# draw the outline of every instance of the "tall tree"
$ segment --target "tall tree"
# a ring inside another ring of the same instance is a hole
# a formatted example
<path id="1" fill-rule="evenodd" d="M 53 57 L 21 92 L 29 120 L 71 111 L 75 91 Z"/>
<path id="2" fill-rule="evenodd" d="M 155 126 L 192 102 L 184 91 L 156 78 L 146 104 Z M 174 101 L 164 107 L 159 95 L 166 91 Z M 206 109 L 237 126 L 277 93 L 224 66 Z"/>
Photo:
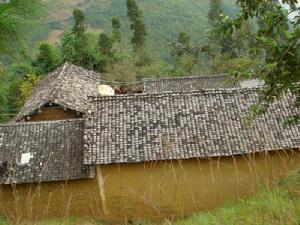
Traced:
<path id="1" fill-rule="evenodd" d="M 130 26 L 133 33 L 133 38 L 132 36 L 131 43 L 133 44 L 133 48 L 135 53 L 138 57 L 137 66 L 141 66 L 149 64 L 149 58 L 146 51 L 146 38 L 147 34 L 145 25 L 143 21 L 143 16 L 137 5 L 135 0 L 127 0 L 127 15 L 128 17 L 131 22 L 131 26 Z"/>
<path id="2" fill-rule="evenodd" d="M 112 65 L 114 62 L 114 52 L 112 48 L 113 46 L 113 41 L 109 38 L 107 34 L 103 33 L 102 32 L 99 36 L 98 41 L 98 45 L 96 49 L 96 53 L 94 56 L 94 67 L 101 72 L 106 72 L 108 65 Z"/>
<path id="3" fill-rule="evenodd" d="M 108 36 L 107 34 L 103 33 L 102 32 L 99 36 L 98 43 L 99 49 L 102 54 L 107 57 L 112 57 L 112 42 Z"/>
<path id="4" fill-rule="evenodd" d="M 113 17 L 112 20 L 112 31 L 113 41 L 118 43 L 119 45 L 121 42 L 121 25 L 120 21 L 118 17 Z"/>
<path id="5" fill-rule="evenodd" d="M 217 68 L 218 68 L 218 64 L 217 59 L 224 58 L 222 57 L 228 58 L 228 57 L 232 58 L 236 57 L 236 52 L 233 39 L 231 35 L 226 35 L 221 32 L 223 19 L 226 18 L 222 5 L 222 0 L 211 0 L 209 13 L 208 14 L 208 20 L 210 25 L 210 29 L 207 33 L 207 44 L 201 49 L 205 52 L 207 57 L 210 61 L 211 68 L 211 72 L 214 73 L 219 72 Z"/>
<path id="6" fill-rule="evenodd" d="M 199 55 L 199 47 L 196 46 L 194 47 L 190 45 L 190 39 L 189 35 L 185 32 L 181 32 L 178 34 L 178 38 L 177 42 L 172 42 L 170 46 L 171 46 L 171 55 L 175 60 L 174 68 L 174 72 L 178 73 L 184 73 L 184 75 L 188 74 L 192 74 L 194 71 L 195 66 L 198 61 Z M 199 66 L 198 69 L 199 71 Z"/>
<path id="7" fill-rule="evenodd" d="M 61 60 L 66 61 L 74 62 L 75 60 L 75 37 L 73 33 L 71 32 L 66 32 L 65 34 L 64 32 L 61 42 L 62 42 L 61 46 L 61 50 L 63 59 Z"/>
<path id="8" fill-rule="evenodd" d="M 86 24 L 84 12 L 79 9 L 75 9 L 73 12 L 74 25 L 72 29 L 72 33 L 74 36 L 73 45 L 74 43 L 74 56 L 72 57 L 73 63 L 77 64 L 77 65 L 85 67 L 93 70 L 92 59 L 91 55 L 89 51 L 88 42 L 86 34 L 87 25 Z"/>

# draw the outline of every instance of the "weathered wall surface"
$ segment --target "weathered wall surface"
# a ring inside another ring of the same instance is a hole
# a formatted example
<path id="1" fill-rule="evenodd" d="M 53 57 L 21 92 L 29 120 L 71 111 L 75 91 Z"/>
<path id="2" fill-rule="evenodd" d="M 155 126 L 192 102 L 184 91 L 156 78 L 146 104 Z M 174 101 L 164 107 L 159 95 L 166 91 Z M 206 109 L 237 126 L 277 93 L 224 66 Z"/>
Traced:
<path id="1" fill-rule="evenodd" d="M 35 221 L 42 219 L 69 216 L 73 216 L 93 218 L 103 218 L 102 208 L 97 179 L 83 179 L 85 180 L 80 180 L 64 182 L 55 182 L 43 183 L 39 185 L 35 184 L 31 184 L 12 186 L 1 185 L 0 190 L 0 214 L 7 216 L 9 220 L 15 223 L 26 220 Z"/>
<path id="2" fill-rule="evenodd" d="M 104 212 L 107 217 L 112 220 L 119 220 L 128 219 L 133 220 L 143 217 L 150 218 L 165 217 L 185 215 L 219 206 L 226 201 L 240 197 L 245 197 L 256 192 L 259 185 L 265 182 L 269 182 L 285 176 L 288 172 L 296 169 L 300 167 L 300 151 L 279 151 L 281 152 L 260 153 L 260 154 L 240 156 L 198 160 L 194 159 L 179 161 L 158 162 L 139 164 L 128 164 L 100 166 L 97 168 L 98 178 L 100 182 Z"/>
<path id="3" fill-rule="evenodd" d="M 45 121 L 70 119 L 76 118 L 80 118 L 82 117 L 75 112 L 76 111 L 68 110 L 64 111 L 63 109 L 55 108 L 45 108 L 40 110 L 42 111 L 39 113 L 37 112 L 30 117 L 30 121 Z"/>

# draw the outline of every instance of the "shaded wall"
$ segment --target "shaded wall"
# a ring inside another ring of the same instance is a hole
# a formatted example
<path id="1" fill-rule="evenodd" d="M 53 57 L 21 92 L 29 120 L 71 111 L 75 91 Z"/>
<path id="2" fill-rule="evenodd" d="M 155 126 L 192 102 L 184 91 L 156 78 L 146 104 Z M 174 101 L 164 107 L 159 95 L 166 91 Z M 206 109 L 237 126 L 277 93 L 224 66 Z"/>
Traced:
<path id="1" fill-rule="evenodd" d="M 50 218 L 69 216 L 73 216 L 93 218 L 103 218 L 102 208 L 97 179 L 83 179 L 85 180 L 80 180 L 64 182 L 52 182 L 39 184 L 26 184 L 13 186 L 9 185 L 4 185 L 0 186 L 0 214 L 5 215 L 8 219 L 10 221 L 17 224 L 22 221 L 28 220 L 32 221 L 43 220 Z"/>
<path id="2" fill-rule="evenodd" d="M 158 162 L 134 164 L 108 165 L 97 167 L 97 173 L 101 189 L 103 208 L 104 212 L 108 219 L 113 220 L 135 220 L 141 218 L 151 218 L 151 219 L 186 215 L 220 206 L 225 202 L 229 200 L 247 196 L 255 193 L 262 182 L 270 183 L 275 180 L 285 176 L 290 171 L 297 169 L 300 165 L 300 151 L 279 151 L 281 152 L 263 153 L 252 155 L 206 159 L 194 159 L 179 161 Z"/>
<path id="3" fill-rule="evenodd" d="M 65 110 L 58 108 L 42 108 L 40 112 L 37 112 L 30 116 L 30 120 L 28 121 L 46 121 L 57 120 L 61 120 L 77 118 L 81 118 L 81 115 L 72 110 Z"/>

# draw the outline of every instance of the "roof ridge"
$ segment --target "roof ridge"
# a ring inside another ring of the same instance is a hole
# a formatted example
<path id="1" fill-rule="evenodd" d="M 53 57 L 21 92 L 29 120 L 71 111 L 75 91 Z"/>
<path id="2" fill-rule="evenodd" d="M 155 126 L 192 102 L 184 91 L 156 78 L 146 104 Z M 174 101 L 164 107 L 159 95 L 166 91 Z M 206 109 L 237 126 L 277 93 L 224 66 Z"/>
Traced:
<path id="1" fill-rule="evenodd" d="M 156 78 L 143 78 L 142 81 L 145 82 L 149 81 L 152 82 L 164 80 L 172 80 L 189 79 L 198 79 L 221 77 L 226 77 L 228 76 L 230 78 L 236 78 L 234 77 L 233 77 L 228 74 L 214 74 L 210 75 L 205 75 L 189 76 L 172 77 Z"/>
<path id="2" fill-rule="evenodd" d="M 50 98 L 52 102 L 53 101 L 53 97 L 55 92 L 57 91 L 59 86 L 61 86 L 61 81 L 59 84 L 59 80 L 60 82 L 63 76 L 62 75 L 65 71 L 67 67 L 68 65 L 69 67 L 69 63 L 67 62 L 66 61 L 63 65 L 63 67 L 59 74 L 58 75 L 57 80 L 54 82 L 55 84 L 52 91 L 51 91 L 49 95 L 49 100 Z"/>
<path id="3" fill-rule="evenodd" d="M 41 125 L 49 125 L 56 124 L 69 123 L 82 122 L 86 119 L 81 118 L 78 118 L 74 119 L 67 119 L 63 120 L 45 121 L 40 121 L 26 122 L 12 123 L 4 124 L 0 124 L 0 128 L 5 127 L 13 127 L 24 126 Z"/>

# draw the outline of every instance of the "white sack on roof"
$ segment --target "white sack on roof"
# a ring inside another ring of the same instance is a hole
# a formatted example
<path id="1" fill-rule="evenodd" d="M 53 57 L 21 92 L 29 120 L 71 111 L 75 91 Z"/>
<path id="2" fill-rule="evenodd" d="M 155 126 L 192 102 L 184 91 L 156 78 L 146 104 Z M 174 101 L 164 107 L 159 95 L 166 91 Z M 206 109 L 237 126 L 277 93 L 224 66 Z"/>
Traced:
<path id="1" fill-rule="evenodd" d="M 99 94 L 102 96 L 114 96 L 115 94 L 115 92 L 113 88 L 107 85 L 100 85 L 99 88 Z"/>

